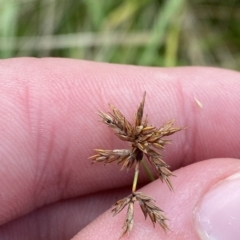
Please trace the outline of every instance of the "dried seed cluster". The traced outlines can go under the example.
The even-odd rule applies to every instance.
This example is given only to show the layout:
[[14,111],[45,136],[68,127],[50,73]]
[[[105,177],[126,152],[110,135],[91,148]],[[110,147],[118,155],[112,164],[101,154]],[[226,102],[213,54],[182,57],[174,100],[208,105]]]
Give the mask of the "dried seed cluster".
[[124,207],[128,205],[128,208],[126,218],[124,224],[122,233],[120,237],[121,238],[126,232],[130,233],[133,227],[133,218],[134,214],[133,205],[135,201],[139,201],[138,202],[144,214],[145,218],[146,219],[148,215],[155,226],[156,222],[160,224],[162,228],[166,231],[168,227],[166,223],[167,218],[164,215],[162,210],[155,205],[155,200],[152,198],[139,192],[133,192],[132,194],[127,197],[116,202],[112,209],[113,215],[114,216],[120,212]]
[[130,233],[133,227],[133,215],[134,211],[133,207],[135,200],[139,203],[146,219],[148,214],[153,223],[158,222],[164,230],[168,229],[166,222],[167,219],[163,216],[163,211],[156,206],[152,198],[136,191],[136,188],[139,170],[139,163],[142,162],[144,155],[155,169],[158,176],[161,180],[166,182],[171,191],[173,188],[169,177],[173,175],[169,169],[169,165],[164,162],[160,153],[159,150],[163,150],[165,145],[171,141],[163,138],[183,129],[182,128],[173,126],[173,119],[159,128],[154,127],[148,124],[148,120],[147,115],[143,121],[143,112],[146,93],[144,93],[143,99],[138,108],[135,118],[135,124],[133,125],[127,120],[121,112],[112,105],[110,105],[112,112],[107,114],[99,111],[99,115],[104,123],[114,130],[115,134],[122,140],[131,143],[131,149],[122,149],[108,150],[96,149],[96,155],[89,158],[96,162],[102,162],[106,164],[116,161],[118,164],[122,164],[121,170],[125,168],[128,170],[135,164],[135,172],[132,190],[132,194],[125,198],[115,203],[112,210],[114,216],[121,211],[124,207],[128,205],[127,215],[125,221],[121,238],[126,232]]

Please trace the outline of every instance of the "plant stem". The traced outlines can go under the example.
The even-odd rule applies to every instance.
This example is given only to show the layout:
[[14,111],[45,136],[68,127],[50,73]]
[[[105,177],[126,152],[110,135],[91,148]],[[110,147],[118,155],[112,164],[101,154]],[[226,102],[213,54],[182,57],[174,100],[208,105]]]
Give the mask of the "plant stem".
[[155,179],[148,166],[144,158],[142,161],[141,160],[144,169],[147,175],[150,180],[150,181],[154,181]]
[[135,192],[136,190],[138,178],[139,172],[139,162],[137,161],[135,168],[134,180],[133,181],[132,192]]

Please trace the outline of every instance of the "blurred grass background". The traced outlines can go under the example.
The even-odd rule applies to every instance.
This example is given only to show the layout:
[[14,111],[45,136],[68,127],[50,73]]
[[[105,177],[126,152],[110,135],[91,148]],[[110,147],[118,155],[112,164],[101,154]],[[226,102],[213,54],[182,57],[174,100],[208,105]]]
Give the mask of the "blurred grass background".
[[141,0],[18,0],[0,0],[0,58],[5,58],[23,56],[32,56],[39,57],[50,56],[82,59],[116,63],[153,66],[179,66],[192,65],[217,66],[231,69],[240,70],[240,0],[226,0]]

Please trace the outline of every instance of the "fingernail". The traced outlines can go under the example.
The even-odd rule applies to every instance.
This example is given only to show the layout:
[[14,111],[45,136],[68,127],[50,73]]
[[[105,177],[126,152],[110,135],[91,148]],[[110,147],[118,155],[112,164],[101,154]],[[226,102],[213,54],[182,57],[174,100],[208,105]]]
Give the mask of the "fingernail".
[[201,240],[240,240],[240,173],[237,173],[219,182],[215,185],[208,191],[197,205],[194,211],[194,221],[195,227],[199,236]]

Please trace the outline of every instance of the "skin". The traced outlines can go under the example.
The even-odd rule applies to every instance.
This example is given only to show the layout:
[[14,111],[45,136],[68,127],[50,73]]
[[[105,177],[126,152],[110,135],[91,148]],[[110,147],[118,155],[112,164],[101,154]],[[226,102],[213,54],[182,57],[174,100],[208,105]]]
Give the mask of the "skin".
[[[113,103],[131,122],[142,98],[143,92],[147,92],[144,114],[148,114],[149,121],[152,125],[160,127],[162,123],[174,118],[177,126],[189,128],[171,136],[173,143],[167,146],[163,158],[171,167],[177,177],[172,178],[174,193],[169,191],[166,185],[157,180],[149,184],[146,175],[140,170],[140,184],[145,187],[139,190],[155,198],[158,205],[170,220],[169,225],[171,231],[165,234],[159,226],[153,227],[149,219],[145,220],[139,208],[135,208],[135,225],[129,239],[148,239],[150,234],[152,239],[198,239],[193,222],[193,212],[197,203],[213,184],[240,170],[239,156],[240,132],[239,124],[240,112],[240,74],[233,71],[214,68],[199,67],[161,68],[140,67],[62,59],[44,59],[21,58],[0,61],[0,183],[0,239],[88,239],[118,239],[125,217],[125,211],[113,218],[109,211],[103,213],[118,200],[128,195],[131,191],[133,172],[119,171],[120,166],[97,164],[91,165],[87,158],[94,154],[94,148],[111,149],[127,148],[127,144],[118,140],[107,126],[98,122],[97,109],[108,111],[108,102]],[[202,103],[203,109],[199,107],[194,98]]]

